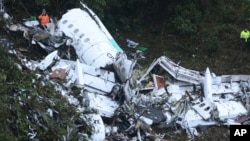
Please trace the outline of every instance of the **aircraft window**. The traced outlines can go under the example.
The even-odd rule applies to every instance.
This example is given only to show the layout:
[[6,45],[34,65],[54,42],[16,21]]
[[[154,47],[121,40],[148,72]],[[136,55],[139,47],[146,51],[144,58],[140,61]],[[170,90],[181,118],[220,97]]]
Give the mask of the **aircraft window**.
[[75,33],[79,32],[79,29],[75,29],[74,32]]
[[198,106],[201,107],[205,106],[205,103],[202,103]]
[[209,107],[207,107],[203,110],[207,111],[211,108]]
[[73,26],[71,23],[68,27],[68,28],[72,28]]
[[182,118],[180,117],[176,119],[179,121],[182,121]]
[[65,20],[64,19],[63,24],[65,24],[69,21],[67,20]]
[[87,38],[83,41],[87,42],[91,39]]
[[78,37],[82,38],[84,35],[85,34],[82,34]]

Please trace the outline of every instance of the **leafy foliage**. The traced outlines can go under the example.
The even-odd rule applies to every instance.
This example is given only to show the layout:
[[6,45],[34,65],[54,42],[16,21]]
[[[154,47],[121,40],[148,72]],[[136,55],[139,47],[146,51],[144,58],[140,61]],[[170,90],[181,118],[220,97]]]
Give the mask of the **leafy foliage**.
[[174,10],[174,15],[170,20],[168,26],[170,30],[172,27],[172,32],[179,35],[184,35],[184,36],[188,35],[192,35],[193,34],[197,31],[197,25],[201,16],[201,14],[199,10],[196,7],[195,3],[188,3],[188,4],[181,6],[182,5],[177,5]]
[[250,18],[249,14],[250,12],[250,0],[244,0],[242,4],[243,12],[243,16],[244,18],[249,20]]
[[[238,46],[239,31],[244,27],[249,27],[250,0],[201,0],[197,1],[193,0],[182,0],[176,1],[156,0],[152,1],[146,0],[129,0],[125,1],[117,0],[80,0],[89,6],[102,20],[111,32],[119,34],[115,31],[131,31],[135,38],[139,38],[145,44],[153,41],[148,48],[153,52],[156,50],[157,34],[149,35],[151,33],[143,31],[152,27],[160,30],[162,40],[170,41],[174,41],[176,44],[165,43],[161,50],[157,51],[158,56],[160,52],[166,51],[169,55],[172,47],[174,53],[171,57],[184,60],[180,54],[176,55],[176,49],[185,54],[194,54],[198,58],[192,59],[200,62],[194,64],[207,65],[203,62],[204,56],[215,57],[219,57],[224,55],[217,55],[228,48],[238,50]],[[78,114],[74,112],[75,109],[49,85],[44,86],[39,83],[31,83],[34,78],[36,80],[35,75],[25,70],[19,71],[16,65],[5,49],[0,46],[0,92],[1,96],[0,101],[0,124],[1,122],[0,137],[3,140],[28,140],[27,134],[30,132],[30,128],[35,129],[39,138],[46,140],[53,138],[59,139],[66,131],[68,125],[75,129],[72,125],[71,116],[77,118]],[[44,7],[52,15],[60,16],[70,8],[79,7],[79,0],[70,0],[66,1],[60,0],[12,0],[8,10],[25,16],[28,14],[39,14]],[[216,69],[231,71],[231,68],[238,69],[246,66],[249,70],[249,65],[241,64],[237,62],[238,66],[229,66],[227,69],[220,66]],[[60,113],[55,118],[51,118],[46,112],[51,107]],[[44,126],[38,126],[35,122],[34,117],[29,115],[36,115],[40,118]],[[83,130],[90,132],[91,128],[86,126]],[[143,36],[136,36],[138,32],[144,34]],[[235,54],[240,57],[243,54]],[[144,38],[148,36],[153,36],[155,37]],[[35,110],[30,110],[31,106]],[[234,54],[230,54],[232,58]]]
[[[54,90],[53,86],[49,84],[45,86],[42,85],[41,82],[36,79],[35,75],[27,70],[22,71],[18,70],[16,65],[13,60],[13,58],[9,56],[5,48],[1,47],[0,52],[1,56],[0,57],[1,72],[0,85],[0,104],[1,108],[0,111],[1,117],[0,115],[1,130],[0,135],[1,139],[12,140],[28,140],[34,134],[34,138],[38,138],[42,140],[60,139],[62,136],[67,134],[67,128],[75,128],[73,124],[74,120],[72,117],[77,117],[78,115],[74,106],[70,105],[67,100]],[[51,109],[53,116],[47,111]]]
[[104,10],[107,5],[107,0],[82,0],[80,1],[84,3],[94,11],[95,11],[100,18],[103,18],[104,16]]

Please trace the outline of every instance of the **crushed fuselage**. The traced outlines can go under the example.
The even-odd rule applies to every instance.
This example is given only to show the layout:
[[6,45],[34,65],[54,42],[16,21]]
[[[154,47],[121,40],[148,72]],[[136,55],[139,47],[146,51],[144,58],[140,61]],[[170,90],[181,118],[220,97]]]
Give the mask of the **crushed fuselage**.
[[[83,9],[78,8],[72,9],[65,13],[58,22],[57,26],[49,26],[52,28],[45,31],[36,26],[28,27],[21,25],[8,25],[9,29],[13,31],[23,31],[23,37],[31,41],[35,44],[48,51],[48,55],[43,59],[34,61],[25,59],[21,61],[26,66],[32,70],[38,69],[43,71],[45,75],[65,97],[67,97],[70,103],[78,106],[78,110],[83,113],[90,110],[95,111],[95,114],[90,114],[83,119],[93,118],[89,123],[102,131],[93,133],[92,139],[104,140],[105,136],[105,132],[104,123],[100,117],[110,118],[114,120],[116,124],[111,126],[119,127],[116,133],[120,132],[129,134],[137,132],[137,138],[141,140],[140,129],[144,132],[144,137],[152,135],[157,136],[151,129],[150,125],[157,125],[160,127],[167,127],[173,123],[177,123],[184,129],[189,129],[202,125],[231,124],[242,124],[247,120],[250,106],[249,98],[250,92],[250,75],[228,75],[216,76],[207,68],[206,72],[201,72],[187,69],[175,63],[165,56],[158,57],[148,68],[145,72],[134,68],[138,58],[129,59],[123,51],[118,45],[94,12],[83,4]],[[62,58],[58,52],[61,46],[66,46],[74,48],[77,56],[75,60],[70,59],[71,53],[67,52],[68,59]],[[78,94],[73,94],[71,90],[73,84],[82,90]],[[156,66],[164,70],[163,74],[155,70]],[[245,117],[245,120],[237,120],[241,117]],[[134,75],[138,72],[139,75]]]

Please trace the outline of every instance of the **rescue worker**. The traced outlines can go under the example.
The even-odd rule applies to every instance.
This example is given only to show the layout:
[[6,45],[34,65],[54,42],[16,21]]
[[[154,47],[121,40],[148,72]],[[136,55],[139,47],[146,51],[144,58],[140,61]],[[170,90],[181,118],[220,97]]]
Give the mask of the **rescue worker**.
[[42,27],[46,28],[46,25],[49,23],[50,19],[50,18],[46,12],[45,8],[44,10],[43,8],[41,15],[40,14],[38,18]]
[[250,36],[250,32],[246,29],[245,29],[241,31],[240,35],[241,43],[243,47],[247,47],[249,43],[247,42],[249,42],[248,39]]

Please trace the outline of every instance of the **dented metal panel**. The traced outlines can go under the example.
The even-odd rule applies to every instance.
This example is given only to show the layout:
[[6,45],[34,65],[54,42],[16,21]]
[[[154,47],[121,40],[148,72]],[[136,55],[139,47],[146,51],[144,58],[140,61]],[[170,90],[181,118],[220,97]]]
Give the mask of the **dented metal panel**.
[[[32,36],[32,40],[42,48],[50,52],[47,56],[40,60],[36,60],[20,59],[24,66],[32,70],[39,69],[44,72],[39,75],[45,75],[45,78],[49,80],[61,94],[67,98],[70,103],[78,107],[80,113],[88,112],[92,109],[94,114],[87,114],[82,118],[95,127],[89,140],[105,140],[105,127],[101,117],[112,119],[118,130],[127,135],[136,136],[136,139],[141,140],[150,135],[160,138],[152,132],[151,125],[158,124],[162,127],[168,127],[174,124],[178,124],[192,134],[196,131],[194,127],[201,126],[207,126],[219,124],[239,124],[238,120],[242,116],[241,123],[247,120],[250,107],[250,75],[227,75],[217,76],[207,68],[205,73],[185,68],[174,62],[165,56],[161,56],[153,61],[151,65],[134,78],[135,72],[142,71],[134,67],[138,62],[137,51],[133,59],[129,59],[118,45],[97,16],[93,11],[83,4],[83,8],[74,8],[65,13],[59,21],[57,26],[59,31],[64,33],[66,37],[60,36],[63,42],[53,42],[50,44],[46,44],[42,41],[49,39],[42,38],[36,39],[40,36]],[[76,53],[75,60],[70,58],[62,59],[59,52],[61,45],[74,48]],[[24,38],[30,40],[27,35],[29,29],[20,25],[18,26],[8,26],[11,31],[24,31]],[[156,66],[164,69],[171,79],[158,74],[152,71]],[[51,32],[44,31],[50,38],[58,35]],[[71,89],[75,85],[79,89],[78,93],[74,93]],[[56,78],[61,82],[52,81]],[[140,134],[141,130],[145,134]],[[53,53],[50,49],[55,50]]]

